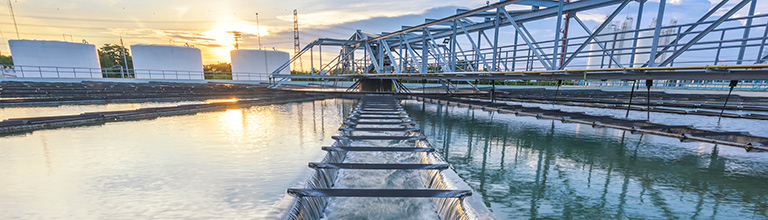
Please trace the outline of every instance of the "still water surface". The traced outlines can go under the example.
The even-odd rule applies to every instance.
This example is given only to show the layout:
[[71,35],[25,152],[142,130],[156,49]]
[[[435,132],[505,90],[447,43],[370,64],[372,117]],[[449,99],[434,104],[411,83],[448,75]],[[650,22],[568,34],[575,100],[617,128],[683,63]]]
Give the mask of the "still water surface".
[[160,107],[165,107],[189,104],[195,104],[206,103],[203,101],[182,101],[180,102],[156,102],[134,103],[112,103],[106,104],[72,105],[51,106],[33,107],[10,107],[0,108],[0,121],[11,118],[18,118],[37,117],[50,116],[73,115],[89,112],[108,111],[114,111],[133,110],[141,108]]
[[700,143],[682,143],[672,138],[630,133],[619,130],[524,117],[407,100],[404,105],[430,141],[465,180],[483,197],[485,203],[499,219],[629,219],[768,219],[768,153],[745,153],[744,149]]
[[331,144],[333,135],[351,106],[352,100],[330,100],[245,108],[136,121],[108,123],[103,125],[36,131],[30,134],[0,137],[0,219],[249,219],[259,219],[269,213],[272,207],[285,193],[286,188],[298,185],[308,177],[310,170],[306,162],[322,160],[321,146]]
[[[212,219],[260,219],[270,212],[272,205],[285,195],[285,188],[300,186],[312,171],[306,167],[307,161],[320,161],[323,154],[318,147],[331,144],[333,135],[352,105],[352,100],[331,100],[246,108],[83,127],[36,131],[30,134],[0,137],[0,219]],[[673,218],[716,219],[768,219],[768,153],[745,153],[742,149],[698,143],[680,143],[677,139],[624,132],[619,130],[558,122],[406,100],[403,105],[438,151],[476,191],[499,219],[551,218],[556,219],[666,219]],[[359,179],[343,183],[351,186],[376,180]],[[760,134],[764,126],[750,130]],[[366,216],[347,212],[351,216]]]

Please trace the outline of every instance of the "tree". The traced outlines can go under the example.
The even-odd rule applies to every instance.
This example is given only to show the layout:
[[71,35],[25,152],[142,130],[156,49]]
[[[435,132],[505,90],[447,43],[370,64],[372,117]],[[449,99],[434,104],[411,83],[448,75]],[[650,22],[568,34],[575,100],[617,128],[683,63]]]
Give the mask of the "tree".
[[123,58],[123,49],[120,45],[114,44],[104,44],[98,51],[99,59],[102,70],[104,77],[117,77],[121,74],[121,70],[129,76],[133,76],[131,75],[129,70],[133,69],[132,58],[130,54],[129,49],[125,48],[125,60],[127,60],[127,65]]
[[205,73],[204,75],[205,79],[232,79],[232,71],[231,64],[229,63],[217,63],[215,64],[209,64],[203,65],[203,69]]
[[203,65],[204,71],[207,72],[231,72],[231,64],[229,63],[218,63],[214,64],[209,64]]
[[11,56],[9,55],[0,55],[0,65],[13,65],[13,61]]

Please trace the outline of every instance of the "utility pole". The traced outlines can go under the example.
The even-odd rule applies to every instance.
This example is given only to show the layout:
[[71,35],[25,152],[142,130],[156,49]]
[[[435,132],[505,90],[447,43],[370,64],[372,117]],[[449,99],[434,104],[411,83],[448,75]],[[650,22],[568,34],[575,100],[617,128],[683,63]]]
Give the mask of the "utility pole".
[[258,47],[259,50],[260,48],[261,50],[262,46],[260,39],[261,36],[260,31],[259,17],[258,15],[260,14],[256,13],[257,30]]
[[[301,48],[300,49],[299,31],[298,20],[297,11],[295,8],[293,12],[294,18],[294,56],[298,54]],[[303,66],[302,61],[300,56],[298,59],[298,65],[295,61],[293,69],[296,69],[297,64],[299,68],[303,71]]]
[[20,39],[18,28],[15,16],[14,11],[11,0],[8,0],[8,4],[10,11],[14,24],[15,29],[17,37],[17,39]]
[[242,35],[242,32],[238,31],[230,31],[227,33],[232,33],[234,35],[235,45],[235,49],[239,49],[239,41]]
[[121,34],[120,36],[120,40],[122,52],[122,58],[125,66],[126,67],[122,69],[126,72],[123,73],[123,78],[125,78],[128,69],[126,52],[123,41]]

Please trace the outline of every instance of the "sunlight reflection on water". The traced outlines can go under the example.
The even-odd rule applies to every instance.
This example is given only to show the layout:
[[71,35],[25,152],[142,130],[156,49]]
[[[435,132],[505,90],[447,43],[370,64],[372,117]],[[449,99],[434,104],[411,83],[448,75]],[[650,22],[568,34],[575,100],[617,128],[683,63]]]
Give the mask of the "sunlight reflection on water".
[[37,131],[23,135],[0,137],[0,207],[0,219],[144,219],[148,218],[165,219],[191,218],[206,219],[260,218],[269,212],[273,204],[285,194],[285,189],[304,181],[311,170],[306,167],[306,162],[319,160],[322,155],[320,146],[330,144],[338,126],[351,105],[351,100],[331,100],[246,108],[136,121],[116,122],[100,125]]

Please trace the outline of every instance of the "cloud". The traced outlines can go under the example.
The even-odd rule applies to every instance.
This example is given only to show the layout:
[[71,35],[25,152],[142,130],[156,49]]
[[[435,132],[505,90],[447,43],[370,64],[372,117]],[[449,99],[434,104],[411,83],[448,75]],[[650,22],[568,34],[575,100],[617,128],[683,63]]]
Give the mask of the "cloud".
[[[667,0],[666,3],[668,4],[679,5],[683,4],[683,0]],[[661,2],[658,0],[650,0],[647,2]],[[710,2],[715,1],[717,0],[709,0]]]
[[[312,27],[313,26],[327,26],[384,17],[397,17],[409,15],[414,15],[425,14],[430,10],[435,8],[448,7],[456,8],[456,5],[466,6],[471,8],[484,5],[485,1],[471,1],[447,0],[435,2],[429,1],[422,1],[392,0],[394,1],[362,2],[352,1],[343,7],[337,7],[318,10],[311,10],[305,13],[299,13],[299,21],[302,26]],[[276,16],[279,20],[293,22],[293,15],[285,15],[281,16]]]
[[187,41],[196,42],[215,41],[216,39],[208,37],[199,32],[181,31],[159,31],[163,34],[168,37],[175,39],[179,39]]
[[578,18],[579,18],[584,21],[593,21],[599,23],[600,23],[604,22],[607,17],[607,15],[603,13],[587,12],[582,12],[584,13],[579,13],[577,14]]

